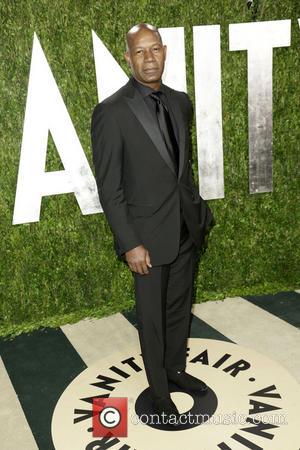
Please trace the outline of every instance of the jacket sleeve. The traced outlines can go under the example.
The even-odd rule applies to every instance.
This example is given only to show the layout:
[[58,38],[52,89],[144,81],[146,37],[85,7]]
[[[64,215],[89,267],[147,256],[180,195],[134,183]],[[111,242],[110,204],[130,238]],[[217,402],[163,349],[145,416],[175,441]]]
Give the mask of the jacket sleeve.
[[189,144],[190,142],[189,149],[188,167],[189,177],[189,181],[192,188],[197,191],[197,194],[199,194],[198,189],[194,180],[194,175],[192,169],[192,147],[190,134],[191,134],[192,121],[194,113],[194,111],[192,103],[189,97],[185,92],[186,103],[186,107],[187,113],[186,111],[189,134]]
[[99,197],[100,202],[112,232],[117,243],[118,250],[116,250],[119,255],[140,245],[141,241],[129,220],[127,204],[122,184],[123,170],[123,142],[119,127],[114,117],[109,104],[99,103],[95,108],[92,115],[91,126],[91,137],[93,160]]
[[[203,199],[199,193],[199,189],[194,180],[194,176],[191,163],[191,158],[189,158],[189,162],[188,166],[189,176],[190,183],[193,189],[196,194],[196,196],[200,196],[201,201],[200,206],[203,210],[201,217],[203,217],[203,227],[205,236],[207,236],[212,228],[215,226],[216,222],[212,212],[206,200]],[[190,99],[186,93],[186,97],[188,105],[188,116],[189,128],[191,128],[192,122],[191,124],[194,114],[194,110],[193,105]]]

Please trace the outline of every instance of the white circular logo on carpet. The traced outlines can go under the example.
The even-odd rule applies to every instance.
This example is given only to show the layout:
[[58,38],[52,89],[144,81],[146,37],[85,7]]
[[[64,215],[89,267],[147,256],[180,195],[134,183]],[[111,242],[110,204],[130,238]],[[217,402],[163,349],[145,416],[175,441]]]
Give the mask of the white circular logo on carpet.
[[[204,381],[209,386],[206,395],[200,395],[194,392],[185,392],[170,382],[171,396],[184,420],[177,427],[157,422],[154,418],[148,386],[141,355],[129,352],[125,354],[116,353],[99,361],[85,370],[73,380],[60,397],[54,412],[52,422],[52,437],[56,450],[99,450],[103,449],[122,450],[181,450],[185,448],[192,450],[240,450],[244,449],[259,450],[296,450],[300,449],[299,422],[300,387],[296,380],[278,363],[250,349],[227,342],[209,339],[189,339],[186,372]],[[100,403],[117,398],[125,398],[127,405],[126,435],[110,434],[94,436],[93,429],[93,401],[95,397]],[[110,405],[102,409],[94,417],[106,424],[107,433],[114,433],[122,424],[123,409]]]

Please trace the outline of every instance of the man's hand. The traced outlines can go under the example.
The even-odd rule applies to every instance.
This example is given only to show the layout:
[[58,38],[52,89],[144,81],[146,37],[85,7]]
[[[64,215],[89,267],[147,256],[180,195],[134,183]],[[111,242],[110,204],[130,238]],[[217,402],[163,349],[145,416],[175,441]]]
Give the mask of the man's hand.
[[140,245],[130,250],[125,253],[125,258],[131,270],[140,274],[149,274],[148,267],[152,267],[148,250],[142,245]]

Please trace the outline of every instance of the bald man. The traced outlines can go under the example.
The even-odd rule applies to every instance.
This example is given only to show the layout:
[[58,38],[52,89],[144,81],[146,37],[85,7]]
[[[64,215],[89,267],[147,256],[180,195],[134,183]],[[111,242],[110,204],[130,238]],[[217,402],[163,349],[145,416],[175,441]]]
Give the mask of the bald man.
[[125,57],[132,74],[128,82],[114,94],[98,104],[93,111],[91,130],[93,158],[100,201],[114,237],[114,245],[118,257],[127,264],[134,278],[135,295],[139,337],[145,369],[156,413],[179,417],[178,411],[170,396],[169,381],[188,391],[195,390],[204,394],[208,388],[205,383],[185,372],[186,362],[186,348],[189,329],[195,266],[197,251],[202,248],[206,235],[214,223],[213,215],[194,184],[191,165],[191,150],[189,127],[192,116],[192,104],[186,93],[177,91],[163,84],[162,79],[167,50],[156,27],[142,22],[127,32]]

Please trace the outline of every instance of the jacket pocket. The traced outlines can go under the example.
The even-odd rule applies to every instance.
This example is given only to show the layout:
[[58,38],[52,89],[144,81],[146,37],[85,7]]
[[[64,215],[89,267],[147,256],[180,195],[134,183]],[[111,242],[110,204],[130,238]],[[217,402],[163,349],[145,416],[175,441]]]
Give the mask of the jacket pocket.
[[130,203],[127,203],[129,212],[133,217],[146,217],[151,216],[154,212],[156,208],[155,205],[151,204]]

